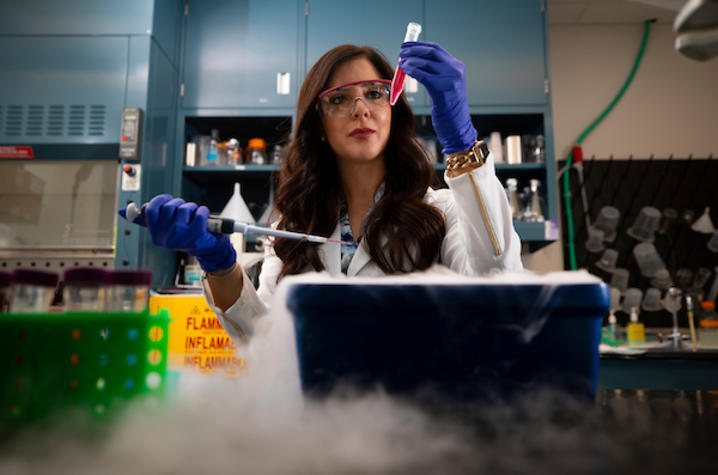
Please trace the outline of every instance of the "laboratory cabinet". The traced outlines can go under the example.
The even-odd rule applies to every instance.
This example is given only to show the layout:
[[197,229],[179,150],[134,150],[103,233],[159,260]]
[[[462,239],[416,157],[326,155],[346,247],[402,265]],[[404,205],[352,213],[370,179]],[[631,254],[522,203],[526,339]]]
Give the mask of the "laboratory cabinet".
[[[256,216],[267,203],[258,203],[270,193],[269,180],[278,173],[278,166],[226,165],[219,168],[187,165],[183,149],[199,135],[209,136],[212,129],[218,129],[221,141],[236,137],[244,149],[251,137],[263,137],[269,145],[288,142],[299,88],[308,70],[328,49],[340,44],[352,43],[376,47],[393,66],[408,22],[415,21],[423,25],[421,39],[440,43],[466,65],[467,89],[472,120],[481,138],[488,138],[493,131],[502,135],[543,136],[545,160],[538,163],[496,164],[497,175],[504,185],[508,178],[517,178],[521,191],[533,180],[539,180],[543,222],[516,221],[516,228],[521,238],[539,247],[558,238],[558,204],[556,196],[550,97],[547,78],[546,12],[541,0],[503,2],[448,0],[350,2],[323,0],[281,0],[270,2],[242,1],[216,3],[187,1],[185,14],[181,96],[178,112],[177,160],[183,167],[182,191],[185,195],[213,205],[212,210],[219,211],[231,194],[233,181],[242,182],[242,192]],[[422,85],[414,92],[404,91],[417,116],[416,135],[433,142],[438,162],[435,166],[439,184],[445,168],[430,117],[430,101]],[[289,73],[289,94],[279,94],[282,73]]]
[[466,69],[468,101],[471,106],[500,105],[548,104],[548,79],[545,50],[545,13],[542,0],[505,0],[501,1],[483,0],[462,1],[456,0],[425,0],[425,40],[439,43],[465,64]]
[[296,0],[247,0],[215,2],[187,1],[184,37],[184,60],[182,74],[182,89],[181,106],[186,109],[203,108],[292,108],[295,104],[300,81],[299,72],[303,49],[300,26],[300,13],[304,19],[304,5]]
[[[307,0],[306,71],[327,51],[335,46],[342,44],[368,45],[378,49],[392,66],[396,65],[400,45],[403,40],[407,25],[411,21],[424,25],[423,2],[412,0],[398,0],[388,2],[384,0],[368,0],[349,3],[333,0]],[[416,89],[405,88],[407,100],[414,107],[427,105],[427,97],[423,87],[419,85]],[[420,38],[424,37],[424,32]]]

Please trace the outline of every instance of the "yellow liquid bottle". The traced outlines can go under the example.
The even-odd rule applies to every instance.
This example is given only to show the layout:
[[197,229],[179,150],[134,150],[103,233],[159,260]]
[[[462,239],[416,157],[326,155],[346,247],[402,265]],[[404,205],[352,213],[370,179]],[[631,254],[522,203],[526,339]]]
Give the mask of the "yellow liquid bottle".
[[630,321],[627,328],[627,339],[629,346],[641,345],[645,343],[645,328],[644,324],[638,321],[638,311],[636,307],[632,307],[630,315]]

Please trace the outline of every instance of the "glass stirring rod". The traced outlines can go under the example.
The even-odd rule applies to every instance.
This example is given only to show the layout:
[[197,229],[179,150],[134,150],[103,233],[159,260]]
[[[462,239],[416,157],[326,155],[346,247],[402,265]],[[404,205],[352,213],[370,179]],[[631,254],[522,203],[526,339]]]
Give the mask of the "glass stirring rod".
[[[309,242],[324,243],[329,243],[354,245],[354,243],[324,237],[310,234],[281,230],[265,227],[257,226],[233,220],[233,219],[210,215],[207,221],[207,230],[214,233],[229,234],[236,232],[247,234],[251,234],[268,235],[283,238],[298,240],[305,240]],[[134,220],[140,216],[143,221],[146,204],[139,208],[134,202],[130,202],[125,210],[125,217],[128,221],[143,225],[143,222],[137,222]]]
[[[390,92],[390,105],[393,106],[397,101],[400,95],[403,90],[406,77],[406,73],[397,65],[394,76],[392,80]],[[403,42],[413,41],[417,41],[422,30],[422,28],[420,24],[411,21],[407,26],[406,34]]]

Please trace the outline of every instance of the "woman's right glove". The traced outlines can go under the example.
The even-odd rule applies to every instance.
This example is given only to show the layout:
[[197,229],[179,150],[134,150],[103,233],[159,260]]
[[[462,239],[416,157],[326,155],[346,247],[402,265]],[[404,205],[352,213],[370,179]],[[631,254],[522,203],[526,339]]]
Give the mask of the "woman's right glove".
[[[144,223],[137,222],[137,224],[143,224],[148,228],[153,244],[188,253],[196,258],[201,268],[206,272],[215,272],[227,269],[234,265],[237,258],[235,250],[226,234],[215,234],[207,230],[207,220],[210,213],[208,208],[167,194],[162,194],[153,198],[144,210]],[[124,217],[122,209],[119,214]]]
[[406,42],[401,44],[399,66],[409,75],[425,86],[432,103],[432,122],[438,138],[442,145],[444,153],[448,154],[469,149],[476,142],[477,134],[471,120],[466,91],[465,68],[463,63],[451,55],[438,44],[429,42]]

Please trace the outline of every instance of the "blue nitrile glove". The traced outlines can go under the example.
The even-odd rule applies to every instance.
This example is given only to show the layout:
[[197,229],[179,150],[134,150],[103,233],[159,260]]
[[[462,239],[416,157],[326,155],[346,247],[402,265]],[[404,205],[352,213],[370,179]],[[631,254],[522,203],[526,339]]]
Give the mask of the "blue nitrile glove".
[[443,153],[449,154],[469,149],[477,139],[477,133],[471,121],[466,92],[465,69],[464,64],[435,43],[427,42],[405,42],[401,44],[399,66],[409,75],[425,86],[432,102],[432,122],[438,138],[443,147]]
[[[135,223],[144,225],[148,228],[153,244],[188,253],[196,258],[201,268],[206,272],[214,272],[230,268],[235,264],[237,258],[235,250],[226,234],[217,234],[207,231],[207,220],[210,213],[206,206],[199,206],[195,203],[185,201],[167,194],[163,194],[154,197],[144,210],[144,216],[135,219]],[[125,218],[125,208],[118,211]]]

